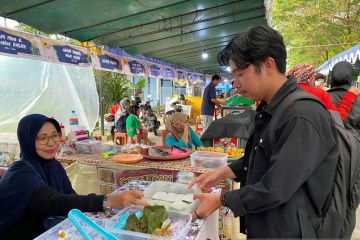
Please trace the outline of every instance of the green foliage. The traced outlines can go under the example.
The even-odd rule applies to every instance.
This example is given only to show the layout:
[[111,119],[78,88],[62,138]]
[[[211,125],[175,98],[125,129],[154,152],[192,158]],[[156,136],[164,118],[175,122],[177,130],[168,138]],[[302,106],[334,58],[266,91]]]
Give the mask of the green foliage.
[[103,79],[103,100],[105,111],[111,107],[115,101],[121,100],[121,99],[126,97],[130,97],[132,92],[131,89],[131,83],[127,75],[114,72],[103,71],[99,70],[94,70],[94,74],[98,91],[100,97],[100,77],[104,78]]
[[[46,37],[54,39],[54,40],[63,41],[65,42],[66,40],[64,36],[56,34],[48,34],[44,32],[38,30],[34,28],[23,23],[19,23],[19,24],[15,26],[15,28],[21,31],[29,33],[35,34]],[[68,43],[76,45],[79,45],[80,43],[79,41],[74,39],[68,38]]]
[[132,89],[135,94],[135,96],[137,96],[142,94],[143,90],[147,85],[148,84],[146,79],[143,77],[139,79],[137,83],[134,84],[133,82],[130,86],[131,90]]
[[298,64],[304,63],[308,63],[319,66],[333,56],[355,45],[360,41],[360,0],[294,0],[290,1],[280,0],[273,0],[272,16],[274,27],[282,33],[286,44],[288,48],[288,69]]

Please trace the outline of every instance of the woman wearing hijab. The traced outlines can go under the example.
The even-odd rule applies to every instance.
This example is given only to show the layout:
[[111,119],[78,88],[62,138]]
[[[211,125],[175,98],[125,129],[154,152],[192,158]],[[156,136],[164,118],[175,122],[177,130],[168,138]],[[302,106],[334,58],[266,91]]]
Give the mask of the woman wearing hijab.
[[116,122],[116,128],[118,132],[126,133],[126,120],[129,115],[128,109],[129,111],[130,107],[130,103],[131,104],[129,99],[127,98],[125,98],[120,101],[120,112],[118,120]]
[[297,66],[296,66],[289,70],[288,75],[294,75],[296,78],[299,86],[303,88],[306,91],[320,99],[328,110],[338,111],[343,121],[346,119],[351,109],[353,103],[357,97],[357,88],[353,87],[348,90],[341,101],[338,102],[336,107],[333,102],[330,94],[323,89],[319,87],[315,87],[315,80],[316,72],[314,66],[307,64],[302,64]]
[[18,125],[17,134],[21,151],[21,158],[12,164],[0,180],[0,239],[32,239],[46,230],[46,225],[48,225],[50,216],[66,216],[70,210],[76,208],[86,212],[95,212],[107,210],[111,208],[122,208],[128,205],[135,204],[143,205],[144,203],[141,199],[143,195],[140,191],[126,191],[119,193],[110,194],[105,196],[92,194],[86,195],[77,195],[74,191],[63,167],[55,158],[55,156],[60,146],[60,141],[61,131],[59,123],[55,120],[40,114],[31,114],[21,119]]
[[184,114],[179,112],[176,112],[169,116],[166,121],[166,130],[169,132],[165,140],[165,145],[170,146],[174,146],[192,149],[193,145],[195,145],[195,147],[202,147],[203,145],[201,141],[197,135],[192,128],[188,126],[188,119],[187,115]]

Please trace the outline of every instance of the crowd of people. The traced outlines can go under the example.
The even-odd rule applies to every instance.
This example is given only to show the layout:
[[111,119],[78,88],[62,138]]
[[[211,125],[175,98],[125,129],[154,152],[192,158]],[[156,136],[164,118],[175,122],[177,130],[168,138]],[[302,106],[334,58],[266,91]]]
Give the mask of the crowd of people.
[[[352,65],[346,62],[339,62],[334,66],[328,91],[326,85],[325,76],[317,74],[314,67],[308,64],[303,64],[290,69],[286,75],[287,52],[281,33],[269,27],[259,26],[250,29],[233,38],[230,42],[218,55],[218,60],[221,65],[229,66],[234,77],[233,87],[243,96],[259,103],[256,110],[255,127],[247,143],[244,157],[218,169],[199,176],[190,183],[189,187],[198,184],[203,191],[193,196],[201,201],[200,207],[193,213],[193,217],[206,217],[222,206],[230,208],[236,217],[241,217],[241,231],[249,238],[315,238],[320,237],[337,238],[341,236],[349,239],[355,224],[355,215],[343,216],[337,215],[325,207],[332,196],[336,172],[339,163],[340,149],[337,129],[329,111],[337,111],[344,122],[345,129],[358,138],[360,137],[360,107],[359,90],[351,85]],[[21,150],[21,158],[10,166],[0,181],[0,239],[32,239],[61,220],[50,216],[64,216],[73,208],[91,212],[106,211],[112,208],[122,208],[131,204],[146,205],[142,198],[144,193],[137,191],[127,191],[105,195],[90,194],[85,196],[79,195],[74,191],[63,167],[54,157],[60,147],[61,130],[58,121],[39,114],[32,114],[25,117],[19,122],[17,134]],[[110,110],[115,115],[116,131],[126,133],[132,143],[152,144],[148,138],[147,132],[141,125],[139,118],[140,109],[132,105],[129,99],[124,98]],[[192,149],[203,145],[196,133],[189,125],[187,116],[182,113],[174,113],[166,121],[166,145]],[[214,106],[226,103],[216,98],[215,88],[222,79],[216,74],[204,91],[201,112],[206,130],[213,120]],[[231,179],[241,182],[241,188],[219,194],[207,193],[223,179]],[[291,96],[300,93],[308,97],[291,102],[285,110],[281,108],[283,102],[290,101]],[[350,230],[341,235],[344,220],[349,222]]]

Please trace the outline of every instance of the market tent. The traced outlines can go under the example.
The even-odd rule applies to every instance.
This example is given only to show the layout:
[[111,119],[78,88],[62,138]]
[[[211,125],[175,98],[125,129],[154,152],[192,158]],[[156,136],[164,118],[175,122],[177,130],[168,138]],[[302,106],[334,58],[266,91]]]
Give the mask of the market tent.
[[353,47],[344,51],[333,57],[329,60],[327,61],[323,64],[317,69],[319,73],[325,74],[327,75],[332,69],[335,64],[341,61],[346,61],[351,63],[354,64],[358,61],[359,63],[360,59],[360,44],[358,44]]
[[[112,48],[120,47],[132,55],[140,54],[198,70],[202,70],[210,74],[222,72],[226,73],[225,69],[219,66],[216,60],[216,55],[235,35],[251,26],[269,24],[270,0],[264,0],[154,0],[150,1],[144,0],[133,1],[129,0],[108,0],[104,1],[86,0],[69,1],[65,0],[41,0],[19,1],[3,0],[0,15],[29,25],[47,33],[58,33],[82,41],[93,41],[98,44],[107,45]],[[204,50],[209,54],[209,59],[201,60],[201,54]]]

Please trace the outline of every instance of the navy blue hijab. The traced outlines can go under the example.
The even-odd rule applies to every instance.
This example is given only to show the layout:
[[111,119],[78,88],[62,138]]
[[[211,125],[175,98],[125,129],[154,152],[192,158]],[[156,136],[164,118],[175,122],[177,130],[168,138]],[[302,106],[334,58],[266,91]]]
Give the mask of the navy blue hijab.
[[27,203],[33,191],[43,186],[48,186],[61,193],[68,194],[73,192],[70,182],[62,165],[56,159],[47,160],[40,157],[37,153],[35,147],[35,141],[38,134],[43,125],[47,122],[51,122],[55,127],[58,132],[62,132],[59,123],[55,120],[40,114],[33,114],[23,117],[18,125],[17,134],[21,151],[21,158],[13,163],[6,172],[0,181],[0,230],[3,230],[10,226],[20,219],[26,209]]

